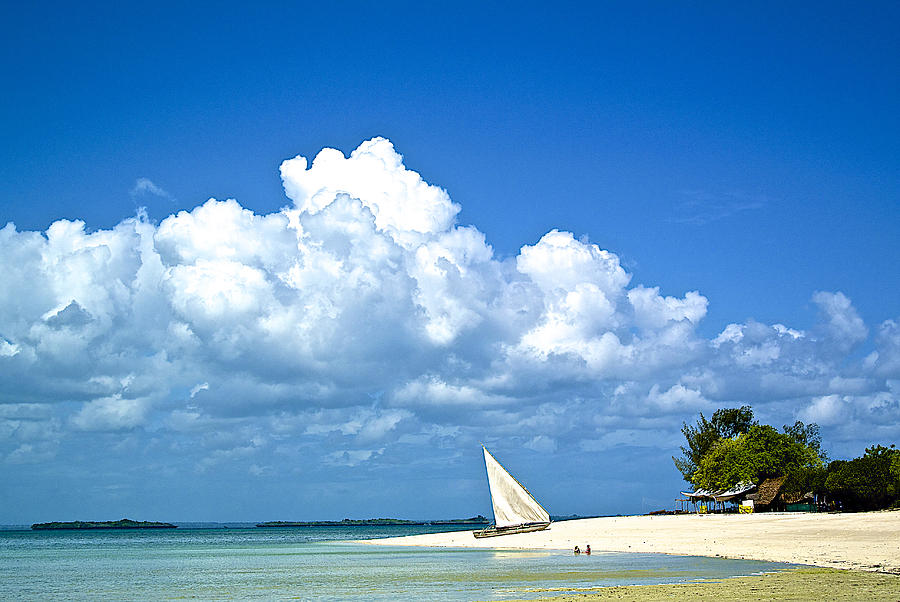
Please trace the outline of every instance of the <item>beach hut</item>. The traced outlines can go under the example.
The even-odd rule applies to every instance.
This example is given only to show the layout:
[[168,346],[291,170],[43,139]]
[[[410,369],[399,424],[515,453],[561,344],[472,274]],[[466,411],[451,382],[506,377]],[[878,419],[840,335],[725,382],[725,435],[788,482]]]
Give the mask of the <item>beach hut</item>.
[[755,484],[750,482],[742,482],[726,490],[719,491],[714,494],[715,501],[720,503],[731,502],[738,502],[757,487]]
[[778,496],[781,488],[787,476],[782,476],[763,480],[760,484],[756,492],[746,496],[747,499],[753,501],[755,511],[763,511],[772,509],[779,503]]
[[694,510],[699,514],[707,513],[709,508],[704,502],[711,503],[715,502],[712,492],[704,489],[697,489],[692,492],[680,492],[690,503],[694,505]]
[[[712,491],[703,489],[697,489],[692,492],[681,492],[687,500],[695,504],[695,507],[698,513],[705,513],[709,511],[709,504],[712,504],[713,509],[724,512],[726,503],[738,503],[745,499],[748,493],[756,489],[756,485],[749,482],[742,482],[728,489]],[[706,501],[706,505],[702,504]]]

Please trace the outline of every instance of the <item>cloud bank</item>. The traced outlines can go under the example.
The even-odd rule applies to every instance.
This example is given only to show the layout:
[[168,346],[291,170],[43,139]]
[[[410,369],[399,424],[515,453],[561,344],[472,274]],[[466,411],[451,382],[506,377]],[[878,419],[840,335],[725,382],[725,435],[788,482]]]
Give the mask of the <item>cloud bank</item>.
[[[656,448],[663,458],[677,451],[680,421],[725,405],[749,403],[774,421],[818,421],[838,446],[893,439],[900,433],[900,328],[896,319],[868,327],[842,292],[813,292],[819,320],[809,331],[753,321],[729,323],[711,340],[697,334],[710,301],[696,290],[670,297],[654,286],[635,284],[614,253],[569,232],[552,230],[511,257],[498,257],[477,227],[457,223],[460,208],[444,190],[407,168],[389,140],[375,137],[349,154],[325,148],[310,162],[300,155],[280,165],[288,207],[262,216],[232,200],[212,200],[154,223],[142,212],[109,230],[91,230],[81,221],[56,220],[45,232],[19,232],[11,222],[0,231],[0,453],[4,464],[51,463],[71,445],[117,445],[122,457],[174,464],[173,470],[203,474],[225,466],[256,478],[277,473],[281,464],[353,468],[417,463],[436,467],[448,457],[436,450],[474,448],[479,441],[550,455],[624,448]],[[150,181],[135,190],[158,194]]]

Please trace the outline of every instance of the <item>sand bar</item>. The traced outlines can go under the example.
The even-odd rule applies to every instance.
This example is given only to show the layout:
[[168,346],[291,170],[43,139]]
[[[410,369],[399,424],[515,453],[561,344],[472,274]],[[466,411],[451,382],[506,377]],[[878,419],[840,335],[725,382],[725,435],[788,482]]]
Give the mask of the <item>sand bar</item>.
[[900,574],[900,510],[864,513],[776,513],[713,515],[637,516],[593,518],[558,522],[544,531],[475,540],[470,530],[363,541],[368,544],[438,547],[531,549],[573,549],[576,544],[583,549],[589,543],[594,551],[653,553],[751,559]]

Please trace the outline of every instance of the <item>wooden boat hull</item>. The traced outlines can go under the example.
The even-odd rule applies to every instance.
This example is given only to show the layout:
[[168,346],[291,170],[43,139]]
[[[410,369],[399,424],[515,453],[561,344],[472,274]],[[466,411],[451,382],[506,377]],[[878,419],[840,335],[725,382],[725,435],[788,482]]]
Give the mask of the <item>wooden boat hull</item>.
[[475,538],[482,538],[521,533],[543,530],[549,527],[550,522],[532,523],[520,525],[515,525],[504,527],[490,527],[473,533]]

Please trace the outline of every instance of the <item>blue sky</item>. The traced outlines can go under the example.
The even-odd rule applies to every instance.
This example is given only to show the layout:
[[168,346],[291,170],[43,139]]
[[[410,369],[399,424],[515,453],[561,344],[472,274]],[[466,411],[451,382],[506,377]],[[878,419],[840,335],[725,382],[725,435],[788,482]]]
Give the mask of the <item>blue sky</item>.
[[336,3],[331,5],[152,5],[0,7],[0,226],[0,263],[8,280],[0,295],[0,476],[16,486],[0,490],[0,522],[128,516],[180,520],[459,516],[489,512],[478,444],[484,442],[557,514],[639,512],[667,506],[682,484],[672,464],[682,422],[719,407],[751,403],[761,419],[777,424],[816,420],[834,458],[859,454],[868,444],[896,442],[900,433],[900,292],[896,267],[900,252],[897,5],[775,4],[710,9],[699,5],[593,6],[565,3],[506,6]]

